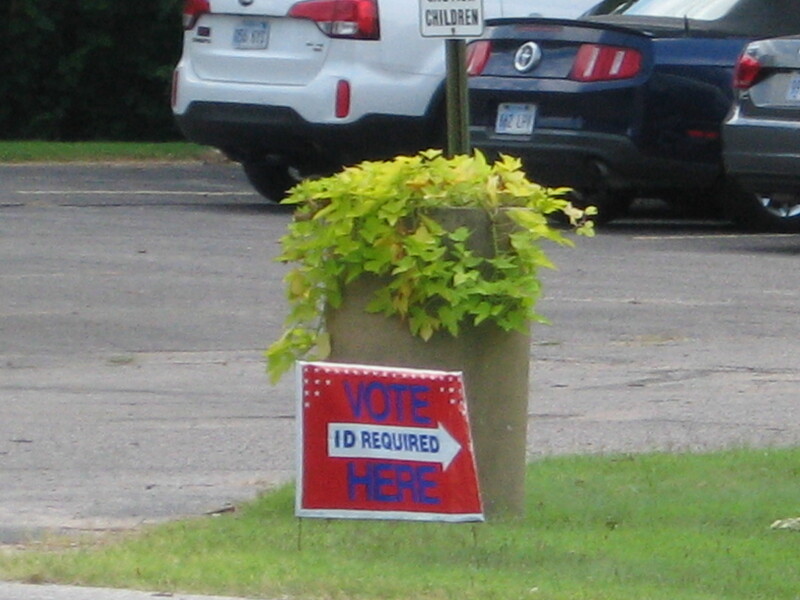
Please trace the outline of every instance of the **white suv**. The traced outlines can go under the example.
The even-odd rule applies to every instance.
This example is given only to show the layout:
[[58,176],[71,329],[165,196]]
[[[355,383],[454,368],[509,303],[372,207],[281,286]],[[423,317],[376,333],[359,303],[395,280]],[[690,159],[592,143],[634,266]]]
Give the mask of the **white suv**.
[[[230,158],[241,163],[251,183],[265,197],[279,201],[287,189],[302,176],[331,172],[364,159],[380,159],[444,143],[444,41],[420,36],[419,0],[185,0],[183,13],[185,30],[183,53],[173,75],[172,106],[178,125],[189,140],[219,148]],[[591,0],[484,0],[485,17],[522,16],[537,13],[559,17],[558,5],[580,12]]]

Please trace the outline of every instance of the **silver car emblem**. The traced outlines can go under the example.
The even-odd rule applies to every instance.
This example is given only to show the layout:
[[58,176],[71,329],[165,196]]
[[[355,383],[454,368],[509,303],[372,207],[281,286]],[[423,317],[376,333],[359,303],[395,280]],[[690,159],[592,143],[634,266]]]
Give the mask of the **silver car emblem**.
[[248,6],[252,5],[254,0],[239,0],[240,5],[244,6]]
[[527,72],[533,69],[541,62],[542,56],[542,51],[539,45],[534,42],[528,42],[520,46],[515,55],[514,62],[515,69],[520,72]]

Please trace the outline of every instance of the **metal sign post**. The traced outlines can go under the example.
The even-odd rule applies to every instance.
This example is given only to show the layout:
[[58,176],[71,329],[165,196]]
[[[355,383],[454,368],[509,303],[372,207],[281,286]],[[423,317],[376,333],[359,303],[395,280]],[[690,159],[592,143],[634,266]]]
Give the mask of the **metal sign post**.
[[446,82],[447,156],[451,157],[461,154],[467,154],[471,151],[469,135],[469,115],[468,90],[466,68],[466,42],[462,39],[449,39],[445,41],[447,72]]
[[438,37],[445,38],[446,54],[446,87],[447,153],[449,157],[470,152],[469,131],[468,92],[466,66],[466,45],[465,38],[478,37],[482,34],[484,25],[482,0],[420,0],[420,28],[423,37]]

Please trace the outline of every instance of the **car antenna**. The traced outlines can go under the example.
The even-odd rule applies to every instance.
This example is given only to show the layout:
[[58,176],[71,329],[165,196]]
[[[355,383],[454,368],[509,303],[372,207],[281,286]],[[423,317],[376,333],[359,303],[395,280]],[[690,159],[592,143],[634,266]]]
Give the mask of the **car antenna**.
[[687,37],[690,33],[690,26],[689,19],[687,14],[684,14],[684,32]]

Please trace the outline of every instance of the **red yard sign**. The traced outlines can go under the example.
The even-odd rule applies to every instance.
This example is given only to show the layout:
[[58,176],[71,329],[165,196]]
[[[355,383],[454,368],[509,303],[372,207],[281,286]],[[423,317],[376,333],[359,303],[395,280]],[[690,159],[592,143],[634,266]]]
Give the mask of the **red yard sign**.
[[462,522],[484,520],[461,373],[326,363],[300,363],[298,371],[300,397],[298,404],[299,445],[296,514],[307,517],[432,520]]

